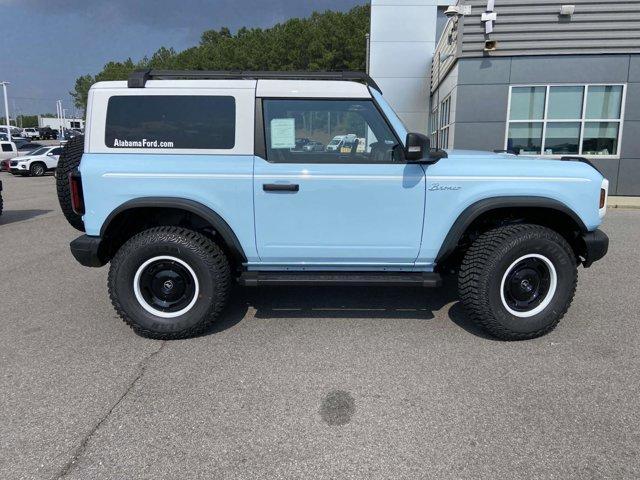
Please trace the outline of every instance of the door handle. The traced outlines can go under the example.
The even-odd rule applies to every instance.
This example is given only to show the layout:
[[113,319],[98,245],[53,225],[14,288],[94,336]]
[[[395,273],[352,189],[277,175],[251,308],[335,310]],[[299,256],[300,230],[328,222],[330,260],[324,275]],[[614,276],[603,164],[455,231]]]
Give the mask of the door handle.
[[299,184],[263,184],[263,191],[273,191],[294,192],[299,192]]

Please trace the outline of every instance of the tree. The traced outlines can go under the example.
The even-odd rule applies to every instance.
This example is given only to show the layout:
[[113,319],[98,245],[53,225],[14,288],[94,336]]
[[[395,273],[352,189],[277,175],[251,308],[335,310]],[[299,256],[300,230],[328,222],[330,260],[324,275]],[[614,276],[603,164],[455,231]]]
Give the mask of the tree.
[[145,57],[135,64],[130,58],[123,62],[109,62],[96,76],[86,75],[78,78],[72,95],[76,107],[85,110],[89,88],[94,82],[110,80],[125,80],[134,69],[145,68],[187,70],[214,70],[317,71],[364,70],[366,62],[366,34],[369,30],[369,5],[354,8],[347,12],[334,12],[314,13],[308,18],[303,19],[295,18],[266,29],[242,27],[233,35],[227,27],[202,33],[199,45],[178,53],[170,48],[162,47],[149,58]]

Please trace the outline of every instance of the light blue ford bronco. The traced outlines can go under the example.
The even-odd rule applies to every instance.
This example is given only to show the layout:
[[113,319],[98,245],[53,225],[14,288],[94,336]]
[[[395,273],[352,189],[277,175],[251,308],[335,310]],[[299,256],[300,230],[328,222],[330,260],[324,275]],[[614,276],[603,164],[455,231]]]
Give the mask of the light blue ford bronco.
[[470,317],[495,337],[510,340],[529,339],[552,331],[569,307],[576,289],[578,265],[589,266],[608,252],[608,237],[598,229],[606,210],[608,182],[587,160],[575,157],[553,160],[492,153],[432,150],[427,136],[408,132],[372,80],[362,73],[298,73],[142,71],[132,74],[128,82],[99,82],[89,90],[86,136],[69,141],[62,155],[57,175],[60,204],[72,225],[87,233],[70,243],[73,256],[84,266],[99,267],[109,263],[108,291],[116,311],[138,334],[163,340],[199,335],[221,316],[234,280],[243,285],[365,285],[438,287],[444,274],[457,273],[460,298]]

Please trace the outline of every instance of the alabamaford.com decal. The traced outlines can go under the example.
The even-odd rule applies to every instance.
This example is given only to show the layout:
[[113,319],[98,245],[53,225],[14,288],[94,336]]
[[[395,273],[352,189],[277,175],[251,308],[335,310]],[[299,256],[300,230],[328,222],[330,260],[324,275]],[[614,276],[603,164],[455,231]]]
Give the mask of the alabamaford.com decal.
[[174,142],[172,141],[148,140],[149,139],[135,140],[124,140],[115,138],[113,142],[113,148],[174,148]]

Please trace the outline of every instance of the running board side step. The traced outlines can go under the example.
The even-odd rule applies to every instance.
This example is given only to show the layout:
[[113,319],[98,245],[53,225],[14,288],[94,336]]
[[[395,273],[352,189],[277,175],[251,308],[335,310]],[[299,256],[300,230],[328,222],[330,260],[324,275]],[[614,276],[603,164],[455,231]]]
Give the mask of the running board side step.
[[253,271],[242,273],[239,279],[241,285],[253,287],[260,286],[389,286],[439,287],[442,283],[442,279],[439,273],[419,272],[324,272],[271,272],[265,271],[257,272]]

